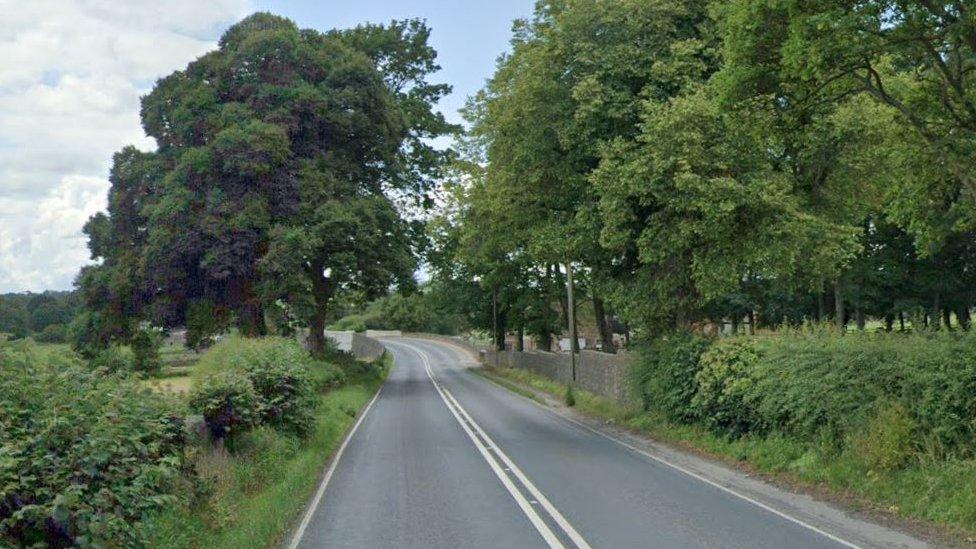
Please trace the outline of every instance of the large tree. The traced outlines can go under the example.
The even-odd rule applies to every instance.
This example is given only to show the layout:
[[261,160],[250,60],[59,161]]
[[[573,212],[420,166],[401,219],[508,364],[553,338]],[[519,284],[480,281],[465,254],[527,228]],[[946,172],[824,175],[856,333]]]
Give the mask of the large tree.
[[[208,310],[230,310],[244,334],[265,334],[265,310],[275,302],[309,326],[312,350],[321,351],[327,307],[337,291],[348,288],[380,293],[395,281],[410,280],[414,264],[414,227],[403,219],[400,200],[423,205],[433,177],[445,153],[430,146],[428,140],[452,129],[433,106],[450,88],[427,82],[426,77],[437,68],[424,24],[414,21],[325,33],[299,29],[287,19],[259,12],[227,30],[216,49],[160,81],[142,103],[142,120],[147,133],[158,141],[158,152],[144,153],[128,149],[116,156],[109,212],[95,217],[88,226],[93,254],[103,262],[83,273],[79,281],[92,309],[103,318],[145,318],[168,326],[185,322],[187,308],[203,303]],[[123,337],[124,325],[113,331]]]

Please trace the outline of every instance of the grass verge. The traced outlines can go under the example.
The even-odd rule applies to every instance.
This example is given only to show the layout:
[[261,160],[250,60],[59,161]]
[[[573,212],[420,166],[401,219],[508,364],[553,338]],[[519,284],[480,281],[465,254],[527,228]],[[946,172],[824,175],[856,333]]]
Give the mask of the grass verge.
[[[728,438],[717,435],[701,426],[671,422],[660,414],[622,405],[604,397],[575,389],[575,408],[583,414],[621,425],[661,441],[765,475],[791,487],[800,487],[862,510],[907,519],[910,529],[959,541],[972,539],[976,532],[976,460],[967,459],[920,460],[894,472],[873,470],[854,450],[836,451],[828,445],[813,445],[782,436]],[[480,368],[476,371],[503,386],[537,401],[543,400],[526,387],[545,393],[560,402],[566,390],[566,385],[524,370]]]
[[366,372],[350,376],[346,384],[321,395],[315,413],[315,429],[305,441],[267,428],[259,428],[242,436],[231,452],[207,449],[192,458],[201,482],[194,489],[197,493],[168,512],[147,522],[152,547],[181,548],[209,547],[213,548],[269,547],[279,544],[304,507],[314,490],[326,463],[361,410],[377,391],[393,362],[388,353]]

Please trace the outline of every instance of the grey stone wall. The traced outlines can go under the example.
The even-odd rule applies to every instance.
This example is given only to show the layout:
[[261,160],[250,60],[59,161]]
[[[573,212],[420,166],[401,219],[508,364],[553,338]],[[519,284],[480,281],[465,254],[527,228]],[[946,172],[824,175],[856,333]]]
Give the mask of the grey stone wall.
[[381,343],[375,339],[363,334],[350,331],[331,331],[327,330],[325,333],[326,337],[332,339],[340,350],[351,352],[358,359],[372,361],[380,357],[386,351]]
[[[631,356],[624,352],[613,354],[583,350],[579,353],[576,367],[577,377],[577,386],[587,391],[610,398],[621,403],[634,403],[627,380],[627,373]],[[512,350],[497,353],[491,350],[486,350],[481,354],[484,365],[495,366],[497,356],[497,366],[527,370],[539,375],[567,384],[572,380],[572,367],[571,358],[568,353],[553,353],[538,351],[530,351],[520,352]]]

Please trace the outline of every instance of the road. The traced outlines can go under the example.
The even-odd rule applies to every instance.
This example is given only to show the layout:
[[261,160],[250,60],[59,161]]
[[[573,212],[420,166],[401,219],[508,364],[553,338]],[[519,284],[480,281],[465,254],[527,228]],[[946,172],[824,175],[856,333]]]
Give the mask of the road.
[[[657,457],[630,448],[502,388],[469,371],[470,359],[453,346],[422,339],[392,338],[382,340],[393,355],[395,365],[380,392],[363,416],[328,474],[291,544],[303,548],[334,547],[363,548],[386,547],[435,548],[476,547],[621,547],[823,548],[921,545],[882,528],[864,531],[859,521],[824,526],[675,467]],[[872,543],[872,531],[890,536]]]

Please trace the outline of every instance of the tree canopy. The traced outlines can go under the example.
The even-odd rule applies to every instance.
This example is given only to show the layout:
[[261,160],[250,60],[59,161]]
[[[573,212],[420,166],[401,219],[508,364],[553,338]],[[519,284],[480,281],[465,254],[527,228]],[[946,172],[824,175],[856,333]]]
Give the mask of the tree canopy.
[[266,318],[280,319],[278,330],[289,331],[296,321],[310,328],[312,349],[320,350],[330,301],[341,288],[379,294],[392,284],[412,282],[418,231],[404,216],[401,202],[426,205],[436,173],[448,152],[434,148],[428,141],[453,129],[433,107],[450,88],[427,80],[436,69],[436,54],[427,44],[429,29],[418,20],[324,32],[297,28],[290,20],[259,12],[228,29],[217,48],[163,79],[143,98],[141,114],[146,133],[157,140],[158,150],[144,153],[128,146],[114,156],[108,212],[94,216],[86,227],[93,257],[102,262],[83,271],[77,282],[89,308],[91,338],[103,342],[126,338],[140,319],[166,327],[186,323],[187,311],[204,304],[215,315],[232,319],[246,335],[266,332]]

